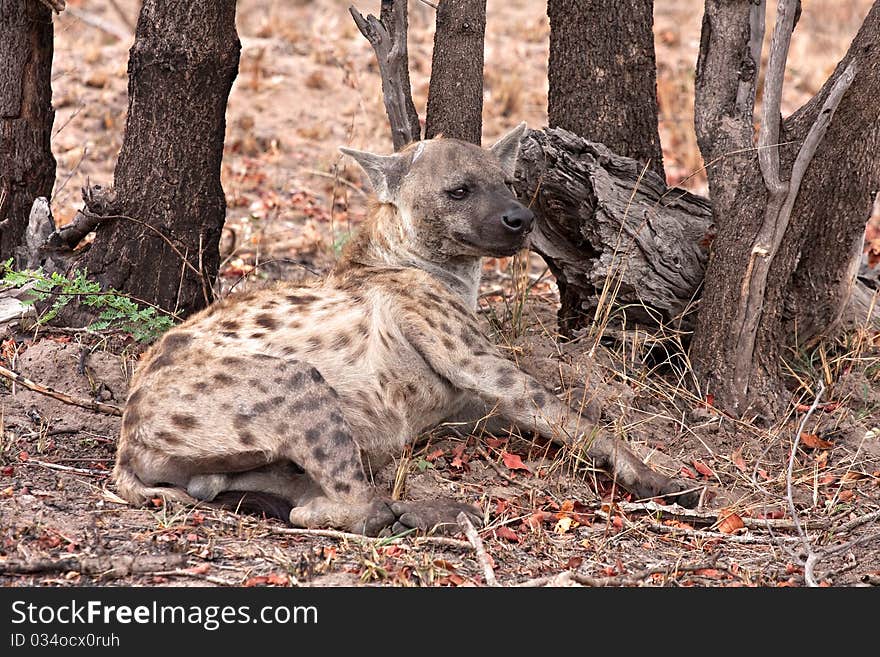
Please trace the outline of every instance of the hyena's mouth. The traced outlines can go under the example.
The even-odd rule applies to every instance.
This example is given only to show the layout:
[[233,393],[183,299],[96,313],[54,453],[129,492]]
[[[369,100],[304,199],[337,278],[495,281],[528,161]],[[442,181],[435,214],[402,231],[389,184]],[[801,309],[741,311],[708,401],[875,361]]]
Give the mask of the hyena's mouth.
[[528,234],[526,233],[516,239],[500,244],[496,242],[488,242],[478,243],[462,235],[453,235],[455,242],[464,247],[475,252],[481,256],[492,257],[509,257],[524,249],[529,248],[529,243]]

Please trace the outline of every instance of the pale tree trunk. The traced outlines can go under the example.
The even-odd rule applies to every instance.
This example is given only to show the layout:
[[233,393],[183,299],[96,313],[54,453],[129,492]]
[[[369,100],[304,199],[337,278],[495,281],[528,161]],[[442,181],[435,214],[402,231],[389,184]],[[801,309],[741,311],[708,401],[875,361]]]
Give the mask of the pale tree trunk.
[[550,127],[561,127],[591,141],[603,143],[616,153],[637,160],[665,179],[657,119],[656,66],[653,33],[653,0],[548,0],[548,12],[550,24],[549,97],[548,110]]
[[28,259],[27,249],[23,248],[30,210],[36,197],[50,198],[55,180],[56,163],[50,146],[54,112],[52,106],[51,73],[53,53],[53,24],[51,11],[38,0],[0,0],[0,260],[15,256],[17,265],[23,266]]
[[114,174],[114,195],[101,195],[101,202],[88,209],[106,219],[97,227],[95,241],[80,262],[96,280],[183,316],[204,307],[212,300],[212,285],[219,267],[218,244],[227,206],[219,177],[225,132],[225,112],[229,92],[238,69],[240,45],[235,28],[235,0],[144,0],[129,61],[129,106],[123,144]]
[[407,40],[408,32],[408,13],[406,0],[382,0],[380,18],[369,14],[366,18],[353,6],[349,10],[359,30],[370,43],[375,53],[380,73],[384,104],[389,120],[394,151],[398,151],[408,144],[421,139],[421,126],[412,99],[409,73]]
[[704,393],[712,394],[717,405],[737,415],[755,412],[773,417],[788,400],[781,373],[786,348],[830,330],[848,299],[860,253],[860,241],[880,179],[878,140],[880,101],[875,91],[880,87],[880,2],[875,3],[842,63],[814,100],[783,123],[779,108],[788,42],[798,9],[796,1],[781,1],[765,78],[757,150],[752,145],[752,106],[757,80],[756,71],[763,34],[764,6],[745,0],[707,0],[697,77],[696,124],[703,160],[714,164],[707,169],[717,233],[709,261],[691,354]]
[[440,134],[477,144],[481,144],[482,120],[484,41],[486,22],[486,0],[441,0],[437,10],[437,18],[426,119],[426,138],[430,139]]

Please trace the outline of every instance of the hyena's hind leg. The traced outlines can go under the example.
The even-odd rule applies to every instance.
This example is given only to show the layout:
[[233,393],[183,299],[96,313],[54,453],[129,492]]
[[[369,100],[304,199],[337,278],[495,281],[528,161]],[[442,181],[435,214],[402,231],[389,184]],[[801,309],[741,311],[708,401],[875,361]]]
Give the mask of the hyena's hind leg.
[[[394,522],[394,515],[364,476],[359,449],[346,422],[336,392],[313,366],[303,362],[259,354],[204,358],[203,371],[215,373],[207,386],[203,380],[192,380],[191,368],[185,363],[174,363],[146,375],[128,400],[115,476],[121,495],[136,503],[157,492],[173,500],[209,502],[230,490],[273,495],[297,506],[288,515],[289,522],[306,527],[331,526],[353,531],[375,533]],[[144,407],[172,408],[175,412],[162,414],[142,412]],[[293,463],[301,472],[289,469]]]
[[[293,464],[302,470],[302,474],[295,474],[286,482],[279,478],[277,468],[262,468],[257,471],[225,473],[225,490],[279,493],[294,505],[289,515],[291,525],[306,527],[336,527],[359,533],[375,534],[396,520],[388,505],[367,480],[361,460],[360,449],[344,416],[338,395],[316,368],[304,362],[259,356],[262,370],[285,382],[286,394],[282,396],[269,394],[248,408],[239,410],[231,421],[233,428],[253,436],[258,446],[271,453],[270,464]],[[205,482],[191,480],[192,493]]]

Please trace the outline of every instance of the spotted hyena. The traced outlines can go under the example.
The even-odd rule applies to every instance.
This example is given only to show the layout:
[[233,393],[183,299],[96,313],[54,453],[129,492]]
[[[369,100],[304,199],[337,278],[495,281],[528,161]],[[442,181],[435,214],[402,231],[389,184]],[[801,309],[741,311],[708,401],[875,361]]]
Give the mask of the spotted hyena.
[[156,496],[191,503],[243,494],[280,501],[292,524],[305,527],[331,526],[374,535],[385,527],[426,529],[452,523],[462,510],[479,520],[477,509],[449,500],[394,502],[370,483],[370,475],[424,431],[467,410],[480,414],[491,408],[513,424],[588,454],[639,497],[670,495],[692,501],[675,482],[647,467],[622,444],[561,402],[550,390],[506,359],[482,333],[475,312],[483,256],[510,256],[525,247],[534,216],[509,190],[524,124],[486,150],[451,138],[417,142],[392,156],[342,149],[366,171],[376,195],[367,220],[325,280],[308,286],[284,285],[223,299],[169,332],[153,347],[134,377],[125,409],[114,477],[122,497],[136,504]]

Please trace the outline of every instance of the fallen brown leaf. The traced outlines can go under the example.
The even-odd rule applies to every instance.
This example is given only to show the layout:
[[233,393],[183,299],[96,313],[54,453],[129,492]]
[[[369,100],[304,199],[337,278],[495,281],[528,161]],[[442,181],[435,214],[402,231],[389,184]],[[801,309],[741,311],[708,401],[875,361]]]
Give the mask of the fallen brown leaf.
[[523,520],[523,524],[530,529],[535,530],[540,529],[544,522],[551,515],[542,511],[538,511]]
[[834,446],[832,442],[821,439],[817,434],[801,433],[800,438],[801,444],[808,448],[817,449],[828,449]]
[[747,467],[743,458],[742,453],[743,447],[742,445],[731,454],[731,460],[738,469],[742,472],[747,472]]
[[438,448],[426,456],[425,459],[430,462],[443,455],[445,450]]
[[523,470],[530,472],[529,468],[524,464],[519,456],[502,450],[502,459],[506,467],[512,471],[519,470]]
[[502,538],[509,541],[519,543],[520,540],[516,532],[509,527],[505,526],[502,526],[495,529],[494,533],[497,538]]
[[726,534],[730,534],[745,526],[743,521],[739,515],[734,512],[722,510],[719,514],[719,521],[717,525],[717,528],[720,533]]

